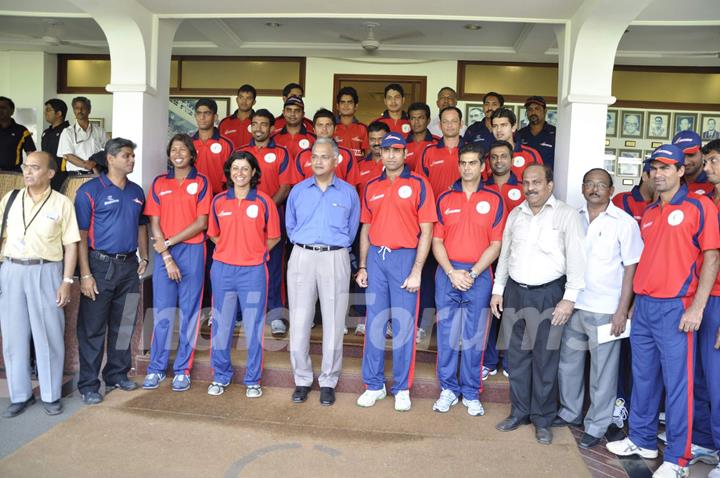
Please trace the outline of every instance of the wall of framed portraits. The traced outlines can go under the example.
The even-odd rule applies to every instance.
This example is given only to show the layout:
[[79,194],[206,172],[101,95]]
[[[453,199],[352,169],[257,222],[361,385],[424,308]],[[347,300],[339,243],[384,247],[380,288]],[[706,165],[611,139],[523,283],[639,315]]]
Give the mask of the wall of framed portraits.
[[[474,123],[483,120],[485,116],[483,110],[481,102],[467,102],[465,105],[465,111],[466,125],[469,126]],[[506,102],[504,107],[511,109],[515,114],[518,120],[517,130],[518,130],[528,125],[528,120],[526,114],[526,110],[523,103]],[[554,126],[557,126],[557,106],[554,104],[547,104],[546,122]]]
[[643,159],[647,158],[656,147],[671,142],[673,136],[679,132],[689,130],[697,132],[705,143],[714,139],[720,139],[720,111],[696,111],[631,108],[611,108],[607,111],[606,132],[605,169],[616,176],[621,190],[627,190],[639,182]]

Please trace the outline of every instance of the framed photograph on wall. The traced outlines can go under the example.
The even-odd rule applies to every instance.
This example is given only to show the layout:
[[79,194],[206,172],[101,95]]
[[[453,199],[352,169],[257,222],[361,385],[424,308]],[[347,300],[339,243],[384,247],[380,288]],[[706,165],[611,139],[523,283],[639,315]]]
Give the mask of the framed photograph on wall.
[[640,176],[642,161],[642,150],[636,149],[622,149],[618,151],[617,166],[617,176],[627,176],[638,177]]
[[609,108],[607,112],[606,129],[606,136],[613,137],[617,136],[617,128],[618,110]]
[[465,116],[466,120],[466,124],[469,128],[469,126],[484,119],[484,112],[482,103],[467,103],[466,106]]
[[643,127],[644,111],[634,110],[623,110],[621,116],[621,130],[620,137],[638,138],[642,138],[643,132]]
[[617,150],[610,148],[605,148],[604,161],[604,169],[613,175],[615,174],[617,159]]
[[698,116],[697,113],[676,113],[674,119],[674,124],[673,135],[674,135],[682,131],[690,130],[691,131],[696,131],[697,121]]
[[720,115],[716,114],[703,114],[701,122],[701,135],[702,141],[710,141],[716,139],[720,139]]
[[671,118],[671,112],[659,112],[649,111],[648,116],[646,132],[646,138],[651,139],[668,139],[670,130]]
[[96,126],[102,128],[104,131],[104,118],[88,118],[89,123]]
[[[194,117],[194,108],[195,104],[199,99],[199,97],[187,97],[171,96],[169,101],[168,120],[168,139],[177,133],[192,134],[198,129]],[[221,120],[229,114],[229,106],[230,102],[229,98],[216,97],[211,99],[216,101],[218,108],[217,117],[215,126],[217,126]]]

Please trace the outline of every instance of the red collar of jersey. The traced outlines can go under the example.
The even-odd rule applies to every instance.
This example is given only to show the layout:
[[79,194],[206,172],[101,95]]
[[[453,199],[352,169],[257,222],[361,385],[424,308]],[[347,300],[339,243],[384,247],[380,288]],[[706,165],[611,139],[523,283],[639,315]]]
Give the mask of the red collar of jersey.
[[[213,134],[211,138],[214,140],[218,140],[222,137],[221,136],[217,127],[213,127]],[[193,140],[197,140],[200,139],[199,135],[199,131],[196,131],[192,137]]]
[[[254,201],[257,197],[257,192],[256,188],[251,188],[248,193],[248,194],[245,199],[249,201]],[[230,187],[227,191],[226,197],[229,199],[235,199],[234,187]]]
[[[405,179],[410,178],[411,176],[411,172],[407,165],[403,165],[403,170],[401,173],[399,177]],[[379,178],[383,180],[387,178],[387,173],[385,169],[383,169],[383,171]]]
[[[197,176],[197,169],[193,166],[191,166],[190,171],[187,176],[188,179],[195,179]],[[175,177],[175,169],[174,167],[170,167],[169,169],[168,167],[167,178],[171,179]]]

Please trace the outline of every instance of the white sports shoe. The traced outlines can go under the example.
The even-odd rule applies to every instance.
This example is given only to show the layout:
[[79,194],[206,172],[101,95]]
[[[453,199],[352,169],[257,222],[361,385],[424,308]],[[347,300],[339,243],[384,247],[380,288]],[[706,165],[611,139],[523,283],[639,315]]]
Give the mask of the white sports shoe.
[[493,376],[497,374],[497,369],[491,369],[485,366],[483,366],[482,371],[482,379],[483,381],[488,380],[489,376]]
[[719,464],[709,472],[707,478],[720,478],[720,464]]
[[364,336],[366,328],[365,323],[358,323],[356,326],[355,331],[355,335],[360,336]]
[[462,402],[465,407],[467,407],[467,411],[469,415],[474,416],[482,416],[485,412],[480,400],[468,400],[463,398]]
[[661,466],[653,473],[652,478],[685,478],[689,477],[689,469],[669,462],[663,462]]
[[384,399],[387,395],[386,390],[383,384],[383,388],[379,390],[366,390],[357,400],[357,405],[363,407],[370,407],[374,406],[377,400]]
[[458,403],[458,398],[451,390],[447,389],[443,389],[438,400],[434,403],[433,407],[433,411],[444,413],[448,412],[450,408]]
[[628,437],[622,440],[610,442],[606,444],[606,448],[612,453],[619,456],[626,456],[637,455],[647,459],[655,459],[658,455],[658,449],[653,450],[639,447],[632,442]]
[[249,398],[258,398],[262,396],[262,390],[260,385],[248,385],[246,389],[246,397]]
[[422,328],[418,328],[417,330],[416,339],[416,344],[420,344],[421,343],[426,339],[427,335],[426,331]]
[[400,390],[395,395],[395,411],[409,411],[411,408],[411,402],[409,394],[409,390]]
[[612,423],[618,428],[623,428],[625,420],[627,420],[628,414],[627,408],[625,406],[625,400],[622,398],[617,398],[615,402],[612,418]]
[[689,465],[692,465],[698,462],[701,462],[710,465],[716,465],[720,462],[720,458],[718,454],[718,450],[711,449],[700,446],[692,443],[691,448],[692,459],[689,461]]

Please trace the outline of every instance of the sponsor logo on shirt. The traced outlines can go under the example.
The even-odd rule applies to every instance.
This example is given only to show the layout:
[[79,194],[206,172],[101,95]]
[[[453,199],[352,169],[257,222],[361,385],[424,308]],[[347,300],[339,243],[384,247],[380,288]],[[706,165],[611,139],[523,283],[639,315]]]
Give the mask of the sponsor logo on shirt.
[[133,202],[134,202],[140,205],[143,205],[143,201],[141,199],[135,198],[134,197]]
[[455,213],[459,213],[462,211],[459,209],[449,209],[449,208],[444,211],[445,216],[446,215],[455,214]]
[[116,199],[111,196],[113,195],[109,195],[104,203],[106,206],[111,204],[118,203],[120,199]]
[[435,160],[429,164],[429,168],[430,167],[442,164],[444,163],[444,160]]
[[379,194],[371,197],[368,202],[371,202],[380,199],[384,198],[384,194]]
[[163,196],[169,194],[173,193],[172,192],[171,190],[164,190],[166,191],[161,191],[159,194],[159,196]]
[[231,211],[227,211],[221,210],[218,214],[219,217],[223,217],[232,215],[232,213]]
[[352,138],[352,141],[357,142],[362,142],[362,139],[356,136]]
[[552,148],[553,146],[551,144],[543,142],[541,142],[540,145],[541,146],[549,148]]
[[642,225],[643,229],[647,228],[653,225],[653,221],[651,221]]
[[230,134],[235,133],[238,131],[234,129],[230,130],[226,130],[224,134]]
[[361,176],[369,174],[371,172],[368,170],[364,171],[360,171],[360,174]]

